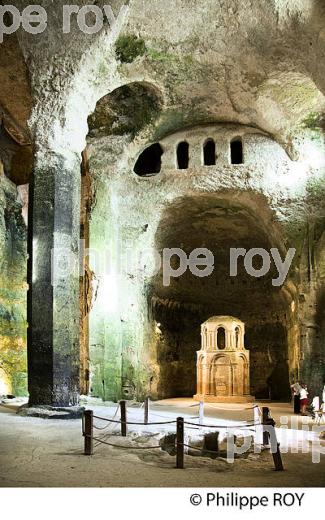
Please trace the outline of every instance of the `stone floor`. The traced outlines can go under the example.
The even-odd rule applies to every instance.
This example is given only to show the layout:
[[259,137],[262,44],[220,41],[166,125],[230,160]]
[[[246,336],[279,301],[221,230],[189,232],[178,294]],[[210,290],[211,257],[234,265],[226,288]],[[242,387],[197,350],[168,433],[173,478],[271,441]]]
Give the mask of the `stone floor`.
[[[110,443],[131,447],[125,450],[105,445],[97,446],[93,457],[83,456],[83,440],[80,420],[61,421],[22,417],[16,413],[20,403],[0,405],[0,487],[7,487],[216,487],[269,487],[304,486],[317,487],[325,485],[325,456],[321,455],[319,464],[312,463],[312,442],[319,437],[311,432],[314,423],[309,419],[304,427],[308,432],[302,431],[304,418],[300,417],[284,437],[284,431],[277,429],[282,449],[290,452],[282,454],[286,472],[274,472],[272,457],[268,451],[238,459],[232,465],[220,458],[215,460],[185,455],[185,470],[175,470],[175,458],[160,450],[154,448],[163,431],[174,432],[175,425],[162,426],[130,427],[128,438],[122,439],[119,435],[119,426],[110,426],[108,430],[97,431],[96,435]],[[198,404],[190,399],[174,399],[151,404],[150,421],[155,422],[174,420],[178,416],[184,416],[187,421],[197,423]],[[253,410],[244,410],[242,405],[206,405],[204,422],[208,424],[238,424],[253,419]],[[113,417],[116,411],[116,404],[91,400],[84,404],[101,417]],[[268,403],[278,424],[282,416],[292,417],[291,405],[279,403]],[[130,402],[129,411],[129,420],[134,422],[143,421],[143,408]],[[299,453],[291,453],[294,439],[298,439]],[[325,443],[321,442],[314,450],[325,452]],[[96,425],[102,427],[107,424],[96,420]],[[304,449],[307,453],[300,452],[304,441]],[[142,445],[146,450],[134,449]],[[194,433],[199,429],[193,426]]]

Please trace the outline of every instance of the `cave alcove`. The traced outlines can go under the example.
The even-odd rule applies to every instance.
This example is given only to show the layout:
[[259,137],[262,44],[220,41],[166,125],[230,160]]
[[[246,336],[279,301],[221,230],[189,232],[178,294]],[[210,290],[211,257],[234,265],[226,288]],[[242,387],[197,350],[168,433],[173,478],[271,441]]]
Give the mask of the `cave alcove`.
[[[230,248],[263,248],[269,251],[271,247],[282,247],[280,229],[270,227],[271,213],[264,198],[248,193],[242,193],[240,197],[231,192],[190,196],[178,199],[166,208],[156,234],[156,246],[161,253],[164,248],[181,248],[189,255],[196,248],[207,248],[213,253],[215,261],[214,273],[204,278],[194,276],[188,269],[182,277],[172,279],[169,287],[164,286],[162,271],[150,281],[149,302],[152,320],[159,332],[155,337],[160,377],[158,387],[159,398],[188,397],[196,393],[196,353],[201,346],[200,325],[214,315],[233,315],[246,324],[245,345],[251,352],[251,394],[257,398],[288,399],[290,395],[288,361],[290,345],[288,332],[293,325],[290,309],[291,303],[281,288],[272,286],[272,279],[277,278],[275,267],[265,277],[255,278],[247,274],[242,262],[238,261],[238,276],[230,278],[230,266],[229,262]],[[172,257],[173,269],[177,268],[178,258]],[[255,268],[259,268],[258,259]]]

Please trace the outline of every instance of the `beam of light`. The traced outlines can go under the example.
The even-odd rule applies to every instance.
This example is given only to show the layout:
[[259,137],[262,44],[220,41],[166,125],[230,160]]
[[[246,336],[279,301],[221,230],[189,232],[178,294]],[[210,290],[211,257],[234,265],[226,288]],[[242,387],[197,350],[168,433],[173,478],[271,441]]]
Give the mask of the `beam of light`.
[[8,378],[5,373],[4,370],[0,369],[0,395],[7,395],[11,393],[11,389],[9,383]]
[[33,250],[33,256],[32,275],[32,281],[34,284],[37,280],[37,270],[38,252],[38,240],[35,238],[34,237],[32,246]]
[[109,274],[105,275],[99,285],[99,294],[98,299],[102,308],[104,312],[113,313],[118,309],[119,296],[118,281],[118,277],[116,273],[112,272]]
[[321,168],[325,168],[325,149],[324,144],[318,141],[310,140],[305,141],[302,145],[301,150],[301,156],[303,161],[307,167],[317,169]]

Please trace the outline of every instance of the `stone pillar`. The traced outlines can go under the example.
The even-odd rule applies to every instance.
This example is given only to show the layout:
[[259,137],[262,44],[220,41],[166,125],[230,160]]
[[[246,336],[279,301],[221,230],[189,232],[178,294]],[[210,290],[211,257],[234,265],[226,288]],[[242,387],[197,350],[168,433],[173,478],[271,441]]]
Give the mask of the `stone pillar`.
[[68,407],[78,404],[79,394],[79,246],[80,220],[80,190],[81,178],[80,165],[81,157],[77,154],[68,153],[66,157],[47,150],[42,153],[38,152],[36,159],[34,178],[32,183],[29,214],[28,313],[28,359],[30,407],[42,405],[57,407]]

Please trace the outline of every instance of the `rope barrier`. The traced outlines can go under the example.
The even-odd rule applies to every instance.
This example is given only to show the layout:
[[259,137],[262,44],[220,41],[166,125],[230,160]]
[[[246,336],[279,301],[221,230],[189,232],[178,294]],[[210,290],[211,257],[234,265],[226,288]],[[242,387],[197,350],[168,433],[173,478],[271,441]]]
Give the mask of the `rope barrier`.
[[[94,426],[93,424],[94,429],[102,431],[111,427],[112,425],[110,422],[109,424],[102,428],[99,427],[94,424]],[[117,405],[115,412],[112,418],[112,420],[114,420],[118,413],[119,409],[119,405]]]
[[[109,433],[105,435],[101,438],[102,442],[104,440],[108,441],[106,440],[113,436],[113,430],[112,433]],[[94,445],[94,448],[97,448],[100,444],[100,442],[96,442],[98,443]]]
[[[162,449],[162,446],[152,446],[144,447],[128,446],[124,446],[111,443],[108,442],[98,438],[93,437],[93,440],[97,441],[99,444],[103,444],[107,445],[111,447],[122,449],[137,450],[145,450],[158,449]],[[200,448],[192,446],[186,444],[182,444],[182,446],[191,449],[206,453],[217,455],[219,453],[216,451],[208,450],[204,448]],[[94,447],[98,447],[98,444],[97,446]]]
[[[146,426],[165,425],[174,424],[178,421],[175,420],[171,421],[146,423],[123,421],[99,417],[94,415],[94,419],[96,419],[107,422],[117,424],[123,424],[139,426]],[[248,422],[245,424],[223,425],[213,425],[215,424],[207,425],[189,422],[184,421],[184,424],[191,426],[199,427],[204,428],[222,428],[220,429],[229,428],[246,428],[254,426],[259,426],[262,424],[253,422]],[[98,430],[103,430],[107,428],[107,426],[103,428],[94,425],[94,428]]]
[[160,422],[148,423],[148,424],[136,422],[120,421],[110,419],[99,417],[94,415],[93,418],[111,423],[119,424],[123,424],[141,426],[152,426],[157,425],[174,424],[177,422],[175,421]]
[[[240,412],[253,410],[258,409],[260,413],[261,415],[262,413],[262,412],[259,405],[255,405],[251,407],[243,408],[239,409],[235,408],[225,408],[223,407],[215,406],[211,403],[205,403],[203,404],[208,405],[218,410],[233,411],[235,411]],[[151,411],[150,414],[154,416],[163,418],[165,416],[160,415],[155,412]],[[199,407],[201,403],[196,403],[198,404],[191,405],[190,408]],[[154,403],[154,402],[150,400],[150,403]],[[195,417],[192,418],[195,419]]]
[[[109,424],[105,427],[108,431],[109,428],[109,433],[108,433],[102,438],[104,439],[108,438],[112,435],[113,431],[117,428],[118,425],[113,423],[107,423]],[[120,408],[120,406],[118,403],[114,416],[111,418],[114,420],[118,413]],[[98,442],[95,446],[95,448],[98,447],[99,443]]]
[[245,428],[245,429],[249,428],[253,426],[260,426],[260,424],[254,423],[247,423],[244,425],[206,425],[188,422],[184,421],[184,425],[198,426],[202,428],[219,428],[223,429],[240,428]]
[[[112,431],[119,425],[148,426],[160,426],[176,424],[176,420],[147,423],[143,422],[115,420],[119,409],[119,404],[112,419],[93,415],[93,419],[109,423],[106,426],[102,427],[93,424],[93,428],[100,432],[112,427]],[[253,421],[239,424],[229,425],[220,425],[210,424],[210,425],[184,421],[184,425],[186,425],[188,429],[200,430],[201,428],[216,429],[242,429],[252,431],[252,427],[260,426],[260,424]],[[100,439],[93,437],[93,440],[97,441],[96,447],[101,443],[105,443],[114,447],[120,447],[120,446],[109,443],[103,440],[111,437],[110,433]],[[259,409],[259,405],[253,405],[255,406],[236,411]],[[158,417],[164,418],[164,416],[151,411],[151,415]],[[83,434],[85,437],[85,432],[84,419],[82,423]],[[139,409],[133,411],[141,411],[145,403],[143,403]],[[138,403],[135,402],[130,402],[131,407]],[[199,406],[201,405],[199,403],[190,407],[191,408]],[[194,417],[189,418],[195,420],[200,418]],[[150,448],[142,448],[146,450]]]
[[151,411],[150,414],[151,415],[156,417],[165,418],[165,416],[163,416],[154,412]]
[[202,447],[203,448],[200,448],[192,446],[185,444],[183,444],[183,447],[187,447],[187,448],[202,452],[206,453],[215,454],[213,455],[218,455],[218,451],[216,451],[208,450]]
[[104,427],[101,428],[95,425],[95,424],[93,425],[94,429],[101,431],[105,430],[111,426],[110,422],[109,424]]
[[114,424],[115,425],[110,424],[109,426],[110,430],[109,428],[108,434],[107,432],[103,437],[104,438],[108,438],[115,434],[115,431],[118,425]]
[[100,444],[104,444],[109,446],[122,449],[135,450],[144,450],[157,449],[161,449],[161,446],[140,447],[126,446],[118,445],[111,443],[109,443],[100,439],[93,437],[92,438]]
[[[108,442],[98,438],[93,437],[93,440],[97,441],[99,443],[94,447],[98,447],[99,444],[103,444],[112,447],[120,449],[139,450],[141,450],[162,449],[162,446],[150,446],[146,447],[130,446],[124,446],[111,443]],[[218,456],[219,452],[218,451],[208,450],[203,447],[202,448],[191,446],[187,444],[181,444],[181,446],[194,450],[199,451],[206,454],[207,453],[211,454],[216,455]]]
[[[145,422],[127,422],[126,404],[125,400],[120,402],[121,412],[121,420],[108,419],[103,417],[95,416],[91,410],[84,412],[83,428],[85,440],[84,451],[85,455],[93,455],[94,451],[94,440],[96,443],[95,448],[102,444],[119,449],[124,449],[132,451],[143,450],[163,449],[161,445],[157,446],[124,446],[108,442],[105,440],[113,435],[106,434],[102,437],[94,437],[94,427],[98,430],[105,430],[109,426],[101,427],[94,425],[94,419],[106,422],[110,425],[121,425],[121,433],[122,437],[127,437],[127,425],[144,426],[167,425],[176,424],[176,469],[184,469],[184,448],[200,451],[202,455],[207,454],[212,454],[217,457],[219,456],[218,449],[214,450],[208,450],[203,447],[201,448],[184,443],[185,428],[199,430],[203,428],[216,430],[225,429],[230,432],[230,438],[235,438],[233,430],[240,429],[243,437],[245,437],[245,432],[253,432],[256,436],[258,432],[257,427],[262,428],[263,438],[263,445],[268,446],[271,434],[267,430],[267,426],[275,427],[275,421],[271,418],[269,408],[263,407],[262,421],[254,415],[254,420],[231,425],[223,424],[203,424],[195,422],[185,421],[183,417],[178,417],[177,420],[151,423],[147,422],[148,416],[147,409],[145,415]],[[272,454],[276,471],[283,471],[284,469],[281,457],[280,444],[277,442],[277,452]],[[260,409],[257,405],[251,409]],[[253,436],[255,444],[257,442],[256,437]],[[201,413],[199,419],[202,421]]]

